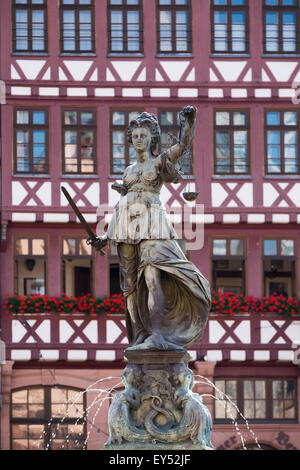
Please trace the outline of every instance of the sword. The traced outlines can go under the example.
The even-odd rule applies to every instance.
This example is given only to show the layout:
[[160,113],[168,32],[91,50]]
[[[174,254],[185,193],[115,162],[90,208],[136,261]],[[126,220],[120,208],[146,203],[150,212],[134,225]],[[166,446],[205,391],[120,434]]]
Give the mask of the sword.
[[[68,192],[65,187],[61,187],[61,189],[66,198],[77,216],[80,222],[88,234],[91,241],[97,240],[97,238],[86,221],[84,217],[76,205],[72,198]],[[106,254],[101,250],[97,250],[100,252],[101,256],[103,256]]]

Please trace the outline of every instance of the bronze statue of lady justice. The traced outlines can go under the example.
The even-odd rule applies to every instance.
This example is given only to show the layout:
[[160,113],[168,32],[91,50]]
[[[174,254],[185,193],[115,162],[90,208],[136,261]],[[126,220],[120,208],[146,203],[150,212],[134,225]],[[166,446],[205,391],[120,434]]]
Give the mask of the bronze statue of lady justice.
[[187,259],[176,240],[177,236],[160,201],[159,195],[164,182],[173,183],[179,182],[182,176],[176,164],[190,148],[193,142],[197,109],[192,106],[186,106],[180,113],[181,127],[177,143],[159,155],[153,154],[160,139],[160,127],[155,115],[144,112],[130,122],[128,129],[128,141],[133,144],[138,160],[124,170],[123,183],[112,185],[121,195],[120,201],[116,207],[105,235],[92,240],[87,240],[96,250],[100,250],[110,241],[117,245],[120,267],[120,284],[126,300],[126,327],[130,346],[126,351],[151,350],[178,350],[182,351],[201,337],[206,324],[211,304],[210,286],[207,280],[196,267]]

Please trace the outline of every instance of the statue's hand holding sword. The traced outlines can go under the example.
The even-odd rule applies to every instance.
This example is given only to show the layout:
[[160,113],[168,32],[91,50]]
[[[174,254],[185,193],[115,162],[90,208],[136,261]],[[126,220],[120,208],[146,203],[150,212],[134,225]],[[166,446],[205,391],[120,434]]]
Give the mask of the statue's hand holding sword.
[[76,205],[72,198],[66,189],[66,188],[62,187],[61,189],[79,220],[89,236],[86,242],[98,251],[99,251],[101,256],[104,256],[105,254],[102,250],[103,247],[107,245],[108,240],[106,236],[100,237],[96,237],[96,236],[93,232],[80,211]]

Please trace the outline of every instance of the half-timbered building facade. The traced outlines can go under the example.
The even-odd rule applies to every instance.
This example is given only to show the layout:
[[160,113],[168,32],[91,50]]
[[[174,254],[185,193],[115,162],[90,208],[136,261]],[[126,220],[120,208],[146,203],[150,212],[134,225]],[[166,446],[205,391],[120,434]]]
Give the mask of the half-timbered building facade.
[[[185,175],[179,184],[165,184],[161,196],[175,222],[182,219],[187,204],[182,194],[195,190],[205,211],[199,213],[196,203],[190,203],[188,216],[194,233],[203,232],[203,247],[188,247],[187,254],[209,280],[213,290],[262,298],[275,293],[298,299],[300,291],[299,238],[300,210],[300,53],[300,0],[0,0],[2,177],[1,198],[1,304],[7,295],[45,294],[54,296],[64,292],[70,296],[90,293],[99,298],[118,292],[118,261],[113,247],[102,257],[90,251],[85,243],[86,235],[60,189],[65,186],[93,229],[109,207],[113,208],[120,197],[111,187],[134,157],[126,138],[126,129],[131,117],[144,110],[159,116],[162,131],[161,150],[172,144],[178,131],[177,111],[189,103],[199,108],[193,151],[181,162]],[[80,314],[1,314],[1,338],[6,346],[5,361],[2,366],[1,449],[70,448],[99,449],[107,439],[106,415],[110,396],[122,386],[123,352],[127,344],[124,316],[115,314],[92,317]],[[190,366],[198,376],[196,386],[214,415],[213,443],[217,449],[259,448],[300,449],[299,422],[300,417],[298,347],[300,343],[300,319],[284,317],[278,312],[266,314],[249,313],[232,317],[211,314],[202,342],[192,346]],[[214,388],[200,376],[204,376],[232,399],[239,411],[221,398],[214,400]]]

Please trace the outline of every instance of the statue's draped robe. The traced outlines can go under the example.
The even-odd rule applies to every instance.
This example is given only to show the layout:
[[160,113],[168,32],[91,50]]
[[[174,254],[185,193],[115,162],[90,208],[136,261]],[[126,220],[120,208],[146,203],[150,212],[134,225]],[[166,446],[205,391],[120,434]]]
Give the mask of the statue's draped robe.
[[162,316],[162,322],[161,331],[166,341],[185,347],[200,339],[204,330],[211,305],[211,297],[209,284],[207,280],[202,274],[185,256],[176,240],[178,238],[159,199],[159,194],[164,182],[178,182],[181,176],[176,167],[168,158],[168,154],[164,153],[158,157],[151,159],[143,164],[137,163],[126,168],[123,178],[123,183],[128,193],[121,198],[115,210],[107,231],[108,238],[118,245],[118,252],[120,260],[120,276],[121,288],[127,300],[126,325],[129,342],[133,344],[140,334],[151,335],[151,327],[148,306],[148,291],[145,280],[144,273],[145,267],[150,264],[161,270],[161,279],[165,300],[165,311]]

